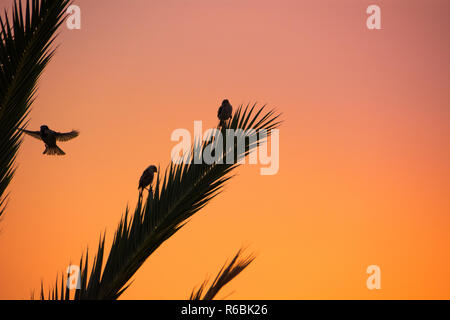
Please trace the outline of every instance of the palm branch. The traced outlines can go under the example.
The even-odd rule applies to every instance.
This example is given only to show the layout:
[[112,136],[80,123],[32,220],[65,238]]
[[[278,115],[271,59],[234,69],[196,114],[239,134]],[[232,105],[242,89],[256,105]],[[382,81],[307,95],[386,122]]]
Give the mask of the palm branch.
[[255,258],[252,254],[244,258],[242,256],[244,250],[240,249],[231,261],[223,266],[215,278],[208,290],[205,292],[208,281],[209,280],[205,280],[202,284],[197,290],[193,290],[190,296],[189,300],[212,300],[223,287],[227,284],[245,269]]
[[[198,150],[204,151],[210,143],[215,143],[216,138],[212,136],[204,142],[196,141],[190,153],[186,157],[191,162],[168,165],[163,176],[158,173],[153,191],[148,193],[145,203],[140,195],[135,209],[132,215],[127,207],[116,231],[105,264],[105,235],[100,237],[99,245],[90,272],[88,266],[88,252],[80,259],[80,266],[81,288],[76,290],[74,299],[116,299],[128,288],[130,279],[152,253],[163,243],[172,236],[187,223],[189,218],[201,209],[220,193],[225,183],[232,177],[231,172],[240,165],[236,162],[230,163],[216,163],[208,164],[202,161],[199,165],[194,163]],[[224,137],[222,159],[226,159],[232,156],[236,159],[241,159],[260,144],[265,142],[265,138],[259,134],[265,131],[269,137],[271,130],[280,126],[279,115],[273,110],[267,111],[265,106],[257,108],[256,104],[252,106],[240,106],[229,123],[220,129]],[[46,296],[41,286],[41,299],[71,299],[69,290],[64,288],[64,280],[61,276],[61,283],[58,289],[59,279]],[[238,147],[237,139],[226,135],[226,129],[242,129],[240,139],[246,136],[244,149]],[[222,280],[217,288],[221,288]],[[207,296],[213,296],[212,291]],[[227,147],[226,141],[230,142]]]
[[0,17],[0,148],[0,216],[4,213],[7,196],[5,192],[15,172],[15,160],[21,141],[22,132],[17,130],[22,125],[26,124],[26,119],[35,96],[39,77],[55,52],[52,47],[55,37],[55,32],[63,21],[63,15],[70,0],[27,0],[23,10],[22,1],[15,0],[13,5],[11,19],[5,10],[4,18]]

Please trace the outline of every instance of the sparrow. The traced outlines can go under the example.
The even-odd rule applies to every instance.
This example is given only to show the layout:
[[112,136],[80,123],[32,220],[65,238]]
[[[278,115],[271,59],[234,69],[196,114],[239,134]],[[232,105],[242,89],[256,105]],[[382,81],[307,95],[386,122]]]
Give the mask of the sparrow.
[[56,145],[56,141],[60,141],[62,142],[70,140],[78,136],[80,131],[74,130],[70,132],[62,133],[54,131],[49,129],[47,125],[43,125],[40,127],[40,131],[31,131],[19,128],[19,130],[31,136],[44,142],[46,147],[43,154],[50,155],[65,155],[65,152]]
[[226,98],[222,103],[218,110],[218,114],[217,115],[220,121],[220,125],[223,126],[228,119],[231,119],[232,115],[232,106]]
[[156,166],[152,165],[151,165],[146,169],[145,169],[140,178],[138,188],[139,189],[141,194],[142,194],[143,189],[144,189],[148,186],[150,186],[149,191],[152,189],[151,184],[154,178],[154,173],[158,171],[157,170]]

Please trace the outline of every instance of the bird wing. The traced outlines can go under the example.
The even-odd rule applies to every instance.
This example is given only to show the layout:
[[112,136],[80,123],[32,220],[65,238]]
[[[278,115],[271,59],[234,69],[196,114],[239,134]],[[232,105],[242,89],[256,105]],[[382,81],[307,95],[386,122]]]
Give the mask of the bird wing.
[[19,130],[37,139],[41,140],[40,131],[31,131],[24,129],[19,128]]
[[147,187],[149,184],[149,176],[147,170],[145,170],[140,178],[139,183],[138,189]]
[[217,116],[220,117],[222,110],[223,106],[220,106],[218,110],[218,112]]
[[233,108],[231,104],[229,104],[229,115],[230,119],[232,116],[232,112]]
[[143,187],[143,180],[144,176],[142,175],[139,180],[138,189],[144,188]]
[[54,132],[55,137],[57,141],[67,141],[72,139],[78,136],[79,135],[79,131],[75,130],[71,130],[73,131],[65,133]]

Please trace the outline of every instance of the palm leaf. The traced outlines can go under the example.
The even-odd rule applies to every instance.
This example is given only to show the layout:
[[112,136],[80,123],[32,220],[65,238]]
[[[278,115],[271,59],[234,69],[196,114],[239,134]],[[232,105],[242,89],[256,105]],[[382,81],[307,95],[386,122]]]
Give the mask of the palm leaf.
[[[105,237],[101,238],[90,272],[88,272],[88,254],[80,261],[81,279],[81,289],[77,290],[74,299],[117,299],[128,286],[131,278],[149,256],[163,243],[172,236],[186,224],[189,218],[206,205],[212,199],[220,193],[225,183],[232,177],[231,172],[240,165],[236,163],[216,163],[208,164],[202,161],[199,165],[194,163],[199,151],[203,152],[212,143],[219,153],[218,140],[213,135],[204,142],[197,140],[186,158],[190,159],[190,163],[170,164],[162,176],[159,169],[153,193],[149,192],[145,202],[140,196],[133,214],[127,209],[116,230],[108,256],[103,266]],[[256,104],[252,107],[248,106],[240,106],[227,126],[220,128],[224,138],[223,152],[219,157],[224,160],[232,156],[236,159],[242,158],[265,140],[259,136],[261,132],[266,131],[268,137],[272,129],[277,128],[281,123],[278,119],[280,115],[272,111],[266,111],[265,105],[255,113]],[[226,129],[242,130],[239,138],[246,137],[243,151],[239,150],[237,140],[232,136],[227,136]],[[44,292],[42,288],[40,298],[45,298]],[[68,296],[60,297],[68,300]],[[52,290],[57,292],[57,286]],[[53,298],[50,294],[46,298]],[[55,292],[54,297],[59,297]]]
[[197,290],[193,290],[190,296],[189,300],[212,300],[223,287],[227,284],[245,269],[255,258],[252,254],[244,258],[242,256],[243,251],[241,248],[237,253],[231,261],[223,266],[215,278],[209,289],[203,294],[205,290],[209,280],[205,280],[202,284]]
[[15,169],[14,163],[21,140],[22,132],[17,130],[21,126],[26,124],[26,119],[35,96],[37,82],[41,74],[55,52],[51,47],[54,40],[56,31],[62,22],[64,13],[70,0],[27,0],[25,10],[22,6],[22,1],[15,0],[13,5],[11,18],[5,10],[4,17],[0,17],[0,128],[0,217],[4,212],[7,200],[6,190],[13,176]]

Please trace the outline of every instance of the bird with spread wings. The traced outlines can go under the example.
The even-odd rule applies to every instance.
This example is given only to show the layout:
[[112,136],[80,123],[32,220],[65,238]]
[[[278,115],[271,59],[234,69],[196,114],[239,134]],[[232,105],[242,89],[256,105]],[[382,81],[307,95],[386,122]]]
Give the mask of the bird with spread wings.
[[62,133],[54,131],[50,129],[46,125],[42,125],[39,131],[31,131],[24,129],[20,128],[19,130],[31,136],[44,142],[46,147],[43,154],[50,155],[65,155],[65,152],[57,146],[56,141],[64,142],[73,139],[79,135],[79,131],[73,130],[70,132]]

